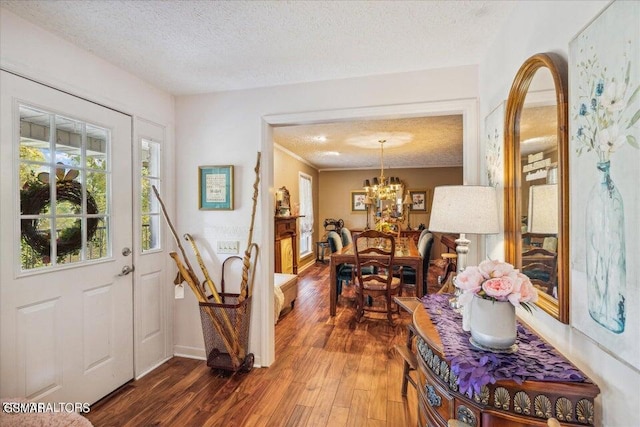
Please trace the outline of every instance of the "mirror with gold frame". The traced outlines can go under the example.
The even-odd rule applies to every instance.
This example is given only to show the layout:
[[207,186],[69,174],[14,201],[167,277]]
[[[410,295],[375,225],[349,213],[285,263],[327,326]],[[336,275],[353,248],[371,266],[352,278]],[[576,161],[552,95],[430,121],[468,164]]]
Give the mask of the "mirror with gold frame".
[[505,126],[505,259],[529,277],[539,292],[538,306],[563,323],[569,323],[569,264],[568,164],[567,67],[563,58],[553,53],[543,53],[529,57],[520,68],[513,82],[506,105]]

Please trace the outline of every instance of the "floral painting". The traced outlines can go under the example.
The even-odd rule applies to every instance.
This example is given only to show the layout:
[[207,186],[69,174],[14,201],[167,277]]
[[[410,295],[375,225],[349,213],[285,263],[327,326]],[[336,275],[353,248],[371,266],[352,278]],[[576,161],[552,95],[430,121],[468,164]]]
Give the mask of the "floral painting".
[[640,13],[640,2],[614,2],[609,6],[570,43],[569,74],[570,161],[571,209],[571,316],[573,325],[595,340],[615,356],[640,369],[640,318],[639,314],[640,288],[640,244],[640,144],[640,27],[637,20]]
[[[496,188],[498,203],[498,212],[503,212],[504,208],[503,194],[504,192],[504,127],[505,105],[502,101],[485,119],[485,125],[483,139],[483,143],[485,150],[485,159],[487,184]],[[504,235],[501,233],[493,235],[487,235],[485,238],[488,258],[496,260],[504,260]],[[504,215],[499,215],[500,229],[504,230]]]
[[368,209],[365,202],[366,198],[366,192],[362,191],[351,191],[351,211],[356,212],[364,212]]

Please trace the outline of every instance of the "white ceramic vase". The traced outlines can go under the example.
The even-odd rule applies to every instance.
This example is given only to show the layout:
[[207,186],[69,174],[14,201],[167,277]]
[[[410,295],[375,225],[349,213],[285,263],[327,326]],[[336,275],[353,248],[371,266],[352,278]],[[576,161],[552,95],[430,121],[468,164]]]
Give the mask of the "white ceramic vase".
[[504,350],[510,350],[516,341],[517,332],[516,323],[515,308],[509,301],[493,301],[474,296],[470,304],[464,309],[470,311],[467,315],[469,318],[469,322],[472,338],[475,343],[487,349]]

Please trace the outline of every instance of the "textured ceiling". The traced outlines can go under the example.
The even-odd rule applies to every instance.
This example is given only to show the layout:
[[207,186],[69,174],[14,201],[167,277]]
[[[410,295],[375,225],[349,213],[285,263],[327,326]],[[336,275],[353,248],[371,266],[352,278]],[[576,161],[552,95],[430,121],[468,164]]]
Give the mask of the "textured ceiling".
[[1,6],[173,94],[190,94],[401,72],[474,64],[478,64],[514,5],[513,1],[168,1],[131,0],[127,1],[0,0]]
[[381,168],[381,147],[380,140],[384,140],[384,168],[431,167],[462,166],[462,116],[439,116],[388,120],[377,120],[342,122],[326,124],[279,127],[274,129],[274,140],[276,144],[304,159],[319,170],[336,169]]
[[[438,68],[478,64],[514,5],[513,1],[226,1],[130,0],[126,1],[0,0],[1,6],[174,95],[184,95]],[[360,168],[379,167],[379,139],[389,140],[385,151],[385,167],[462,166],[462,126],[460,117],[430,117],[398,120],[355,122],[281,128],[276,131],[276,142],[320,169]],[[323,134],[328,141],[321,144],[311,138]],[[341,155],[329,155],[330,150]]]

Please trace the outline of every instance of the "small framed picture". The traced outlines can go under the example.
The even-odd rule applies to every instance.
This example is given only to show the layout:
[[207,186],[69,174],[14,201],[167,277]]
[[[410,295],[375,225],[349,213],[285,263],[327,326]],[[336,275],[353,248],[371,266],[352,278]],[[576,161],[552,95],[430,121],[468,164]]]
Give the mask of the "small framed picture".
[[223,166],[199,166],[199,209],[204,210],[233,210],[233,165],[227,165]]
[[366,212],[366,206],[365,202],[366,196],[366,192],[362,191],[351,191],[351,211],[356,212]]
[[412,202],[410,206],[410,211],[418,211],[427,212],[429,204],[428,196],[429,192],[426,190],[409,190],[410,197]]

